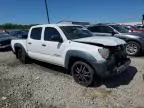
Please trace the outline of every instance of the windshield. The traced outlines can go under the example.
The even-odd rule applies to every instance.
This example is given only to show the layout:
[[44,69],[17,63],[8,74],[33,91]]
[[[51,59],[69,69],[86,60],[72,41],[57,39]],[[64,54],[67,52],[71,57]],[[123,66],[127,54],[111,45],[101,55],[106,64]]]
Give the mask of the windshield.
[[68,40],[70,40],[82,38],[89,37],[93,36],[91,32],[87,29],[83,27],[79,26],[62,26],[60,27],[66,36]]
[[130,31],[128,30],[124,27],[120,25],[109,25],[112,27],[118,31],[118,32],[123,33],[128,33]]

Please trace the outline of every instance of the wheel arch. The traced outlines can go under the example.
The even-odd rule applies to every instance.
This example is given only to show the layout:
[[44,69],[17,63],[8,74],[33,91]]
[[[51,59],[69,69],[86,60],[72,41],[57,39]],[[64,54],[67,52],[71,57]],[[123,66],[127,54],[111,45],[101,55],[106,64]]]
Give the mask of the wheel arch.
[[83,61],[87,63],[96,71],[93,66],[92,63],[92,62],[96,62],[96,60],[92,55],[88,53],[83,51],[71,50],[67,52],[65,59],[65,67],[68,72],[70,72],[71,66],[72,66],[74,62],[79,61]]
[[129,42],[135,42],[139,44],[140,45],[140,49],[142,49],[142,44],[139,40],[130,39],[126,40],[127,44]]
[[[25,51],[26,52],[25,48],[20,44],[18,43],[17,42],[14,46],[15,53],[17,58],[18,58],[18,50],[21,49]],[[28,55],[27,52],[26,54]]]

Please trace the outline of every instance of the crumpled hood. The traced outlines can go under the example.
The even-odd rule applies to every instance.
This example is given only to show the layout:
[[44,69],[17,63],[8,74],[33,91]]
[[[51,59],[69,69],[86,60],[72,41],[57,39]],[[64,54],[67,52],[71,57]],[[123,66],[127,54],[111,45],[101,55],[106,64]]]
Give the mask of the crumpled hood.
[[118,38],[107,36],[104,37],[100,36],[95,36],[91,37],[77,39],[72,40],[76,42],[89,43],[94,44],[98,44],[106,46],[115,46],[125,44],[125,41],[122,40]]

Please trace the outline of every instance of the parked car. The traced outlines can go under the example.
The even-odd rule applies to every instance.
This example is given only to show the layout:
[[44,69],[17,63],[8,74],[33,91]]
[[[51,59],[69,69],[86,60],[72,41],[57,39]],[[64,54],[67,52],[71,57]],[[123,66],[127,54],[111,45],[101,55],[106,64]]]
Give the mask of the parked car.
[[31,27],[31,28],[28,34],[28,38],[26,39],[22,39],[12,40],[11,42],[11,46],[14,53],[19,60],[23,63],[24,63],[28,62],[29,58],[35,59],[41,61],[54,64],[66,68],[67,72],[70,72],[76,82],[82,85],[87,86],[91,85],[94,80],[94,76],[96,75],[102,77],[106,77],[115,75],[125,71],[128,67],[130,63],[130,59],[129,59],[124,51],[124,45],[127,44],[123,40],[113,37],[95,37],[90,31],[83,27],[70,24],[48,24],[46,25],[40,25]]
[[12,39],[19,39],[17,38],[26,39],[28,34],[28,33],[25,29],[24,31],[22,30],[8,30],[10,31],[5,30],[2,32],[0,32],[0,49],[1,51],[6,50],[11,48],[10,45]]
[[138,28],[142,28],[144,25],[140,24],[134,25]]
[[9,32],[8,30],[8,34],[13,37],[18,38],[22,38],[26,39],[28,35],[28,30],[10,30]]
[[14,38],[9,35],[9,34],[2,32],[0,34],[0,50],[10,49],[10,45],[11,39],[12,39]]
[[144,25],[136,25],[136,26],[139,31],[144,32]]
[[144,32],[143,30],[141,30],[134,26],[130,25],[121,25],[130,32]]
[[125,47],[125,50],[128,55],[134,56],[140,54],[140,52],[144,51],[144,33],[140,32],[129,32],[129,30],[125,29],[126,28],[121,25],[115,24],[95,24],[97,25],[92,25],[87,28],[96,35],[99,36],[111,36],[119,38],[125,40],[127,43]]

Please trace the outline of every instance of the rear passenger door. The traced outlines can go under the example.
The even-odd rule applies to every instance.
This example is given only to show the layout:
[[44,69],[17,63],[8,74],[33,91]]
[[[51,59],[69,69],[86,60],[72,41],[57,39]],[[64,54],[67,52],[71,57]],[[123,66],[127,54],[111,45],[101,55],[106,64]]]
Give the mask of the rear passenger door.
[[40,59],[41,55],[40,56],[42,42],[41,42],[42,28],[43,27],[36,27],[38,28],[33,28],[31,31],[30,35],[27,40],[27,43],[28,53],[31,58]]

